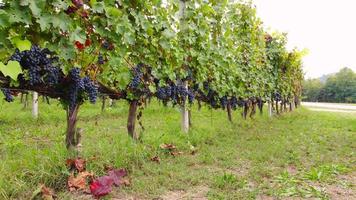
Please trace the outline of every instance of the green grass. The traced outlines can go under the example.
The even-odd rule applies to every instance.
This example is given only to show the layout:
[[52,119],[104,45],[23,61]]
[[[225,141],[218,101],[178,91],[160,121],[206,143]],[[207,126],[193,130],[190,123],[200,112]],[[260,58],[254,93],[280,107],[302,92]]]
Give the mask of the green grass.
[[[100,113],[100,105],[83,105],[79,115],[80,120],[78,126],[84,128],[81,156],[87,160],[87,169],[98,175],[105,175],[105,166],[111,166],[128,169],[132,186],[115,190],[108,198],[120,195],[131,195],[144,199],[151,199],[159,197],[170,191],[189,192],[202,187],[208,188],[205,195],[210,199],[254,199],[261,196],[269,196],[280,198],[290,196],[329,199],[329,195],[326,186],[340,183],[339,176],[343,174],[350,177],[355,168],[356,115],[341,113],[321,113],[300,109],[292,113],[286,113],[281,116],[269,118],[265,115],[256,115],[254,119],[242,120],[239,112],[234,112],[233,124],[229,123],[225,112],[211,110],[204,108],[200,111],[192,107],[192,118],[193,126],[189,134],[185,134],[180,131],[180,114],[178,108],[164,107],[153,101],[143,112],[143,123],[145,128],[141,142],[134,142],[127,136],[126,123],[128,105],[122,101],[113,108],[107,108],[104,113]],[[78,199],[75,195],[66,192],[66,181],[68,174],[65,164],[65,159],[74,156],[67,152],[64,145],[65,113],[60,106],[52,99],[52,105],[40,104],[40,118],[33,120],[29,109],[23,110],[19,102],[8,104],[0,101],[0,199],[28,199],[41,182],[55,189],[60,199]],[[174,157],[159,149],[161,143],[172,143],[184,154]],[[154,156],[160,156],[161,164],[149,160]],[[352,184],[348,182],[342,186],[352,188]],[[196,148],[196,154],[191,154],[191,147]]]

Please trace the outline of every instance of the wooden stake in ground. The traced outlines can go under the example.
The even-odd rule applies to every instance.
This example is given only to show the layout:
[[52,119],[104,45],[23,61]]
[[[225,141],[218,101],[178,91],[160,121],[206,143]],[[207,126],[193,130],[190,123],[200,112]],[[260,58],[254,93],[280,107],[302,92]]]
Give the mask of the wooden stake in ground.
[[[186,104],[186,98],[183,102],[183,105],[181,107],[181,124],[182,130],[184,133],[188,133],[189,131],[189,114]],[[185,82],[183,82],[184,87],[188,90],[188,84],[186,80]]]
[[271,117],[272,117],[273,113],[272,112],[272,105],[270,100],[268,103],[268,116]]
[[32,108],[32,115],[34,118],[38,118],[38,94],[37,92],[33,92]]
[[[186,105],[186,99],[184,99],[182,103],[181,110],[181,126],[182,130],[184,133],[188,133],[189,131],[189,117],[188,108],[187,110],[185,103]],[[185,16],[185,7],[186,9],[185,1],[183,0],[181,0],[179,6],[179,13],[181,26],[184,31],[185,20],[184,18]],[[189,82],[185,81],[182,83],[184,87],[188,90],[188,83]]]

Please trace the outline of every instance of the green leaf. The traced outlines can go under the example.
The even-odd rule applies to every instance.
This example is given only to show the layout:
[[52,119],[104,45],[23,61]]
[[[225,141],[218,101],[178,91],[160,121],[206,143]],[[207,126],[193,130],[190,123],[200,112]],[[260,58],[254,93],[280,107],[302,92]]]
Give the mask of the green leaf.
[[45,8],[46,2],[46,0],[30,0],[30,4],[29,6],[34,16],[40,16],[42,12]]
[[59,28],[63,31],[68,31],[69,29],[69,25],[71,22],[69,17],[65,13],[61,13],[58,15],[53,15],[52,17],[52,21],[51,21],[53,25],[53,27]]
[[62,10],[63,10],[67,9],[69,5],[68,4],[68,3],[62,0],[55,0],[52,4],[53,6]]
[[18,75],[22,73],[22,70],[20,64],[16,61],[9,61],[7,65],[5,65],[2,63],[0,63],[0,70],[3,74],[4,76],[8,76],[12,79],[16,81],[18,76]]
[[48,14],[45,14],[41,16],[36,20],[40,25],[40,27],[42,31],[48,30],[51,26],[52,18],[52,16]]
[[78,26],[70,35],[70,40],[73,41],[78,41],[82,43],[84,43],[86,38],[86,35],[84,31],[82,31],[82,28]]
[[0,10],[0,27],[5,27],[9,26],[10,22],[9,24],[9,17],[6,12],[7,11]]
[[27,40],[21,40],[20,38],[16,37],[17,38],[13,38],[12,41],[12,42],[16,48],[17,48],[21,51],[30,50],[31,48],[31,42]]
[[103,13],[104,11],[105,6],[104,2],[96,2],[96,1],[94,2],[90,1],[90,4],[92,8],[93,12],[98,13]]
[[151,86],[150,84],[149,89],[151,93],[155,93],[156,91],[156,86],[155,88],[152,84]]

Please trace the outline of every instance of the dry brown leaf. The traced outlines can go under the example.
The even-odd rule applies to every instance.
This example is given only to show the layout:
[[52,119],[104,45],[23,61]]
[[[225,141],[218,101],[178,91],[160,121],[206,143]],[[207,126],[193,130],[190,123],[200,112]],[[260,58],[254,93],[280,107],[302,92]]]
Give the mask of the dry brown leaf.
[[150,159],[150,160],[154,162],[160,163],[160,158],[157,156],[155,156]]
[[74,163],[76,168],[79,172],[81,172],[85,170],[85,166],[86,162],[84,159],[80,158],[79,158],[77,159],[76,159]]
[[80,172],[84,171],[85,170],[85,166],[86,162],[84,159],[80,158],[75,158],[77,159],[67,159],[66,162],[67,167],[69,167],[71,169],[75,169],[79,171]]
[[42,185],[41,188],[42,198],[45,200],[53,200],[57,197],[56,196],[53,190],[49,188],[44,185]]
[[131,181],[127,178],[124,178],[120,179],[119,183],[120,181],[120,185],[129,186],[131,185]]
[[85,171],[83,172],[81,172],[75,177],[73,173],[69,176],[67,183],[68,183],[68,187],[69,191],[84,190],[87,188],[87,178],[93,176],[93,174]]
[[170,154],[175,157],[184,153],[180,151],[178,152],[171,152]]
[[166,150],[172,151],[172,150],[176,149],[176,146],[172,144],[166,144],[164,143],[160,145],[160,148]]

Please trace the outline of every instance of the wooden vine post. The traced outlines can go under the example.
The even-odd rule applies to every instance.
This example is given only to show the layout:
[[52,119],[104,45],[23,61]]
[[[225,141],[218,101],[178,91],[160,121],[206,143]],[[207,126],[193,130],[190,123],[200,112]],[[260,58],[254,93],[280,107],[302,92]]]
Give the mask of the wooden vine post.
[[[186,101],[187,99],[185,98],[182,103],[181,110],[181,126],[182,130],[184,133],[188,133],[189,131],[189,113],[186,105]],[[184,22],[185,11],[186,5],[184,0],[180,0],[179,9],[180,21],[181,25],[183,28],[180,28],[184,30]],[[188,90],[188,83],[189,82],[185,81],[182,83],[184,87]]]
[[33,92],[32,107],[32,114],[33,118],[38,118],[38,94],[37,92]]
[[[186,104],[186,100],[188,99],[184,99],[183,104],[181,107],[181,115],[182,117],[181,126],[184,133],[188,133],[189,131],[189,114]],[[187,89],[188,89],[188,84],[186,80],[185,82],[183,82],[184,87]]]
[[271,117],[273,116],[272,110],[272,106],[271,101],[268,101],[268,116]]

